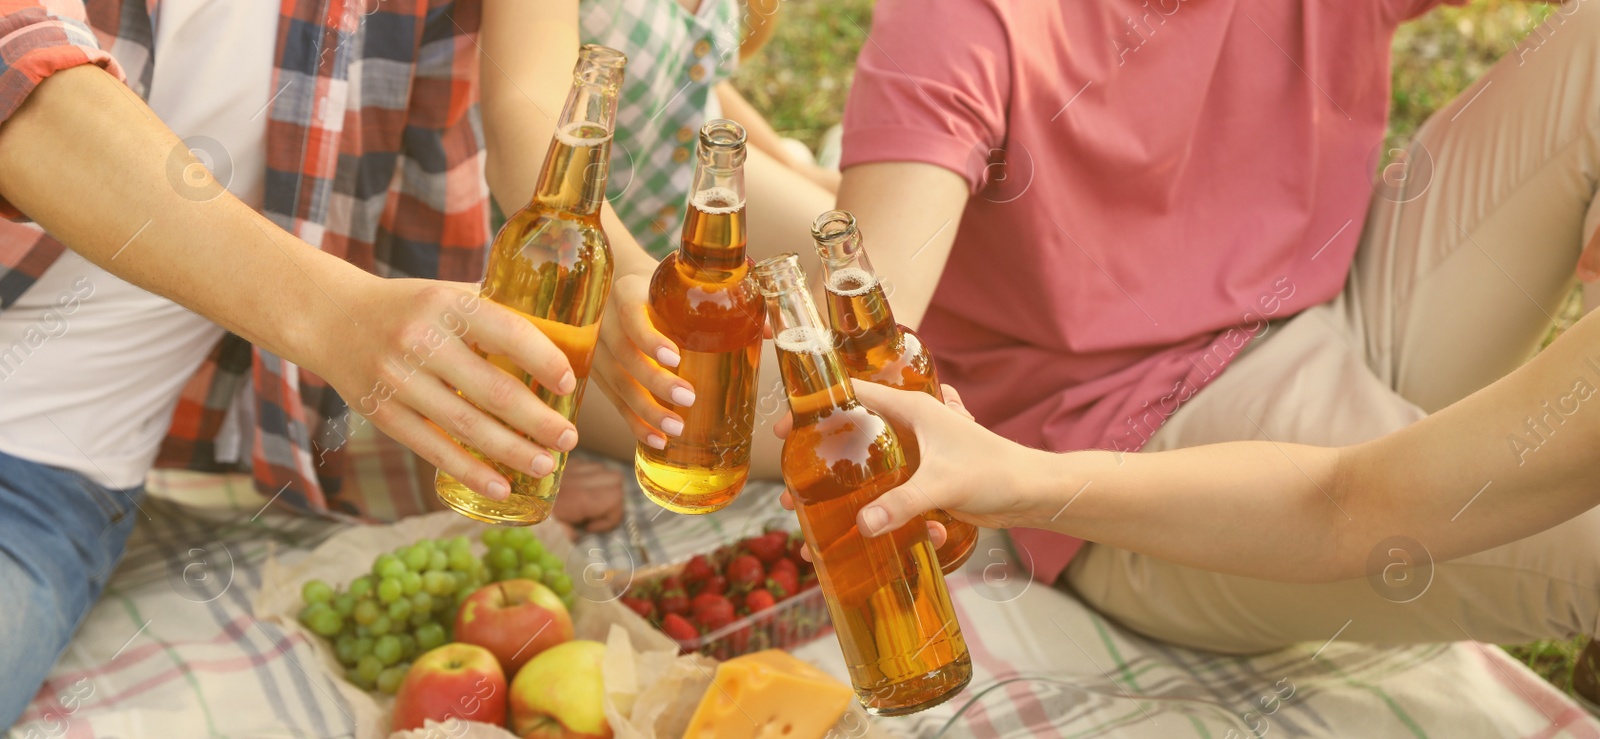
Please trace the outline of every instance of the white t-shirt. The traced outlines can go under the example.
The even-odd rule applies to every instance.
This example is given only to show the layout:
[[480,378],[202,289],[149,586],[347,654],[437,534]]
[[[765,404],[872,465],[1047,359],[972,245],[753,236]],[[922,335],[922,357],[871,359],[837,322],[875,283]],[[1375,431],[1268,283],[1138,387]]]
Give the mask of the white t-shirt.
[[[141,484],[165,434],[180,391],[224,332],[218,326],[172,302],[131,285],[69,251],[61,256],[17,302],[0,313],[0,452],[46,464],[75,470],[108,487],[121,489]],[[258,209],[262,203],[265,177],[267,105],[270,98],[279,3],[262,0],[162,0],[156,20],[149,105],[239,199]],[[141,236],[125,248],[139,250]],[[118,60],[132,68],[135,60]]]

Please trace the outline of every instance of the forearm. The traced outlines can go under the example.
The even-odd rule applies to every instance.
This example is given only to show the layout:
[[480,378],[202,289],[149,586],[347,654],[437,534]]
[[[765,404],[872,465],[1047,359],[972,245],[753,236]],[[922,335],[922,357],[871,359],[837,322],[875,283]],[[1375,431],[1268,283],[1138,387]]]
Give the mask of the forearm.
[[892,302],[896,321],[914,329],[918,327],[931,303],[949,257],[968,196],[967,186],[959,174],[933,165],[913,162],[887,162],[853,166],[846,170],[838,192],[837,208],[854,213],[876,273],[893,285]]
[[1030,451],[1028,460],[1015,464],[1016,486],[1031,504],[1024,523],[1206,569],[1277,580],[1322,581],[1362,576],[1370,553],[1387,538],[1404,537],[1421,544],[1434,561],[1444,561],[1520,539],[1571,518],[1600,502],[1600,359],[1600,315],[1591,315],[1525,366],[1495,384],[1403,430],[1355,447],[1332,449],[1266,441],[1235,442],[1151,454],[1081,453],[1054,456]]
[[171,299],[280,356],[299,362],[324,321],[343,314],[336,300],[354,282],[374,277],[289,235],[223,190],[148,107],[113,77],[97,67],[83,65],[47,77],[0,130],[0,194],[70,248],[102,268],[138,286]]
[[1027,450],[1030,459],[1014,465],[1017,484],[1031,503],[1026,524],[1204,569],[1278,580],[1313,581],[1332,579],[1336,574],[1326,568],[1328,554],[1336,548],[1341,528],[1351,525],[1335,503],[1338,450],[1264,442],[1241,442],[1147,454],[1126,454],[1098,451],[1057,454]]
[[759,149],[788,167],[794,167],[797,163],[791,153],[781,142],[782,137],[772,127],[737,90],[730,82],[721,82],[714,88],[724,117],[737,122],[746,129],[748,143],[751,147]]
[[[532,3],[527,0],[486,2],[480,64],[482,91],[481,95],[487,154],[486,175],[492,196],[507,215],[530,202],[558,119],[571,87],[572,69],[579,53],[576,1]],[[644,251],[607,203],[602,207],[602,224],[610,240],[618,274],[653,272],[656,262]]]

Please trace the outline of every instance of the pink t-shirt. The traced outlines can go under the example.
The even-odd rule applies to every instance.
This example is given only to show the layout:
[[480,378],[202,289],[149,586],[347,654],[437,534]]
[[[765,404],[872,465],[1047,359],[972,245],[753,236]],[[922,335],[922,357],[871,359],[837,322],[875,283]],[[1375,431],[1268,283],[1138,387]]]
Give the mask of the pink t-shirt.
[[[934,351],[943,380],[957,387],[980,422],[1020,443],[1057,451],[1097,448],[1138,450],[1181,404],[1216,377],[1264,325],[1330,299],[1341,290],[1362,229],[1388,114],[1391,38],[1398,23],[1436,6],[1435,0],[880,0],[860,58],[844,122],[844,166],[891,161],[927,162],[963,174],[972,189],[949,261],[920,331]],[[1053,580],[1082,542],[1031,529],[1013,532],[1039,578]]]

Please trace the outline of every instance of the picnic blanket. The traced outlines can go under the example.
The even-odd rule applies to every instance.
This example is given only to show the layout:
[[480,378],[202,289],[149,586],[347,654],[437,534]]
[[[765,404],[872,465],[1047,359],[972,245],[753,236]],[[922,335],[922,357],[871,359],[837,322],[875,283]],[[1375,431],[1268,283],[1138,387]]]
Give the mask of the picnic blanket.
[[[1063,592],[1029,580],[1010,558],[1003,534],[987,532],[971,562],[947,579],[975,666],[969,688],[942,706],[904,718],[877,720],[887,734],[905,737],[1360,737],[1600,737],[1600,725],[1554,688],[1494,646],[1466,643],[1379,648],[1339,643],[1307,644],[1252,658],[1224,657],[1173,647],[1126,632]],[[335,682],[342,678],[323,668],[304,636],[255,619],[250,604],[269,556],[289,565],[345,525],[279,513],[253,491],[247,478],[158,473],[123,563],[11,736],[23,739],[50,737],[350,737],[359,729]],[[617,571],[682,558],[777,520],[794,528],[794,516],[777,506],[774,486],[753,483],[735,505],[714,515],[691,517],[665,513],[632,491],[627,526],[577,541],[569,566],[575,579],[593,564]],[[843,681],[847,672],[831,635],[794,651]]]

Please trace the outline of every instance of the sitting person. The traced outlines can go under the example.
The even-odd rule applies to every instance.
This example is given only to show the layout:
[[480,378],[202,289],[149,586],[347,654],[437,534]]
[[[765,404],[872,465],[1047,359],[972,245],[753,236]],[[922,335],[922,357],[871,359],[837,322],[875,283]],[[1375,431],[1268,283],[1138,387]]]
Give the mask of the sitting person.
[[[578,431],[522,386],[504,393],[503,373],[473,353],[474,345],[510,357],[542,384],[568,393],[577,383],[565,355],[518,314],[477,297],[488,242],[490,197],[512,210],[529,200],[583,38],[635,42],[626,118],[642,124],[620,140],[667,157],[631,168],[636,184],[602,211],[619,263],[653,263],[645,250],[661,240],[650,224],[680,218],[690,170],[672,155],[682,133],[710,116],[737,49],[737,7],[729,0],[707,0],[691,14],[672,0],[448,1],[406,4],[158,2],[136,8],[119,0],[1,0],[0,211],[34,221],[0,223],[0,585],[16,602],[1,620],[10,636],[0,649],[0,726],[9,726],[23,710],[106,582],[135,523],[152,461],[210,471],[250,469],[263,496],[295,509],[357,520],[392,518],[429,507],[434,465],[484,493],[508,489],[504,477],[445,435],[471,426],[473,443],[493,459],[537,475],[550,471],[552,449],[573,450]],[[591,527],[614,526],[619,518],[621,478],[613,472],[576,465],[557,515]],[[368,464],[352,465],[348,441],[375,428],[416,454],[380,447]],[[811,174],[794,171],[763,158],[777,186],[825,193]],[[419,336],[449,336],[401,377]],[[790,217],[802,225],[815,214],[809,205]]]
[[[1392,32],[1440,0],[1243,4],[1162,0],[1136,7],[1107,3],[977,0],[881,0],[860,59],[845,116],[840,208],[855,213],[879,273],[893,281],[895,316],[919,332],[980,423],[1010,440],[1054,452],[1091,449],[1159,451],[1234,440],[1340,447],[1405,429],[1504,376],[1536,349],[1571,288],[1585,238],[1600,222],[1596,195],[1600,156],[1600,4],[1574,2],[1552,9],[1546,26],[1426,123],[1410,145],[1385,146]],[[1361,581],[1293,585],[1246,575],[1236,551],[1297,541],[1256,513],[1219,529],[1165,528],[1173,547],[1231,530],[1207,560],[1174,561],[1120,547],[1118,536],[1085,544],[1056,530],[1015,528],[1014,540],[1037,579],[1071,588],[1099,610],[1144,635],[1223,653],[1260,652],[1300,641],[1416,642],[1473,639],[1507,644],[1596,632],[1600,617],[1600,512],[1558,505],[1573,520],[1545,529],[1528,520],[1455,545],[1437,543],[1436,557],[1504,541],[1472,557],[1441,564],[1425,597],[1400,605]],[[1522,429],[1530,469],[1561,453],[1540,408],[1532,400],[1497,437]],[[607,346],[651,357],[667,343],[645,327],[619,322]],[[634,421],[655,428],[664,412],[645,392],[628,399]],[[777,444],[757,445],[753,472],[776,477]],[[1487,479],[1475,479],[1452,500],[1459,509]],[[1189,564],[1235,564],[1234,574],[1215,574]],[[670,387],[671,380],[642,374],[645,388]],[[1600,275],[1593,247],[1581,277]]]

